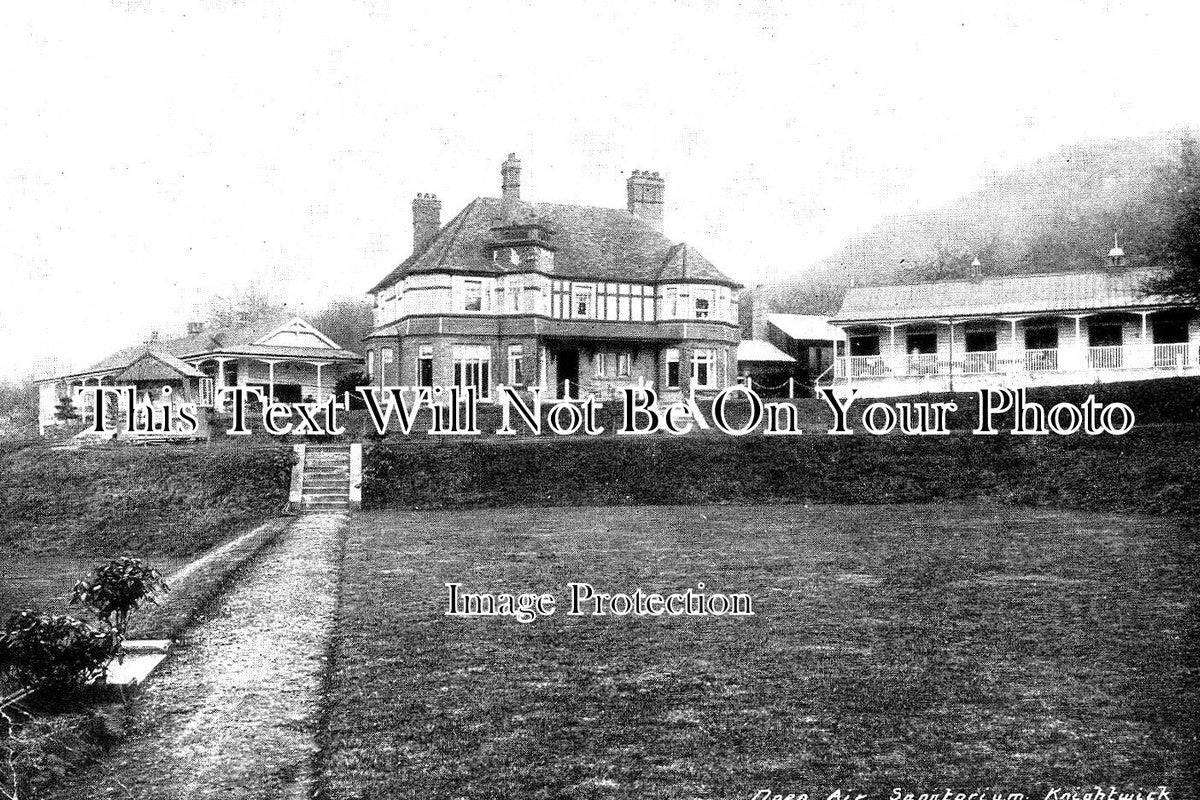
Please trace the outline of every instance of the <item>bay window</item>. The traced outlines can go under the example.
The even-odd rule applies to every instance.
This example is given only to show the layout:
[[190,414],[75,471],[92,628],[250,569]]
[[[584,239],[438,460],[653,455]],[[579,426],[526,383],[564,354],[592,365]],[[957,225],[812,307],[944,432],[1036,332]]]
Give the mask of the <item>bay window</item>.
[[472,386],[476,387],[479,398],[490,398],[490,366],[491,352],[489,346],[455,345],[453,349],[453,378],[454,386],[465,389]]

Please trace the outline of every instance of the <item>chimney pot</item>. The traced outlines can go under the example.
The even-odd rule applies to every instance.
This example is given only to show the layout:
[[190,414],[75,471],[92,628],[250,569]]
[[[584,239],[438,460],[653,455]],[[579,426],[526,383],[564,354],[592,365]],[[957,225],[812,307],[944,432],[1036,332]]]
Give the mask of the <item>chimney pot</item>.
[[187,329],[188,335],[197,335],[203,332],[204,328],[204,323],[199,321],[188,322]]

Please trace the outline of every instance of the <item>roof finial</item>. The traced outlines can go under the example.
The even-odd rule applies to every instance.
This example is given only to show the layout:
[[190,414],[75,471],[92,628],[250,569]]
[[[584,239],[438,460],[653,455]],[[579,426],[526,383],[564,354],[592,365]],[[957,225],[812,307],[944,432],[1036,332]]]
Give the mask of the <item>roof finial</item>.
[[1114,245],[1109,254],[1109,261],[1111,266],[1118,266],[1122,265],[1125,254],[1124,250],[1119,245],[1118,233],[1114,230]]

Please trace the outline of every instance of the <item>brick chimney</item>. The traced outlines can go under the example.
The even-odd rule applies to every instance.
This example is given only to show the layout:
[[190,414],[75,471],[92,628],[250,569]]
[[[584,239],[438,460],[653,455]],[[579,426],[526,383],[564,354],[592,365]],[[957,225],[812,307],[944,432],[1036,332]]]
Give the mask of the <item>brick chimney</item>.
[[627,196],[628,210],[659,232],[663,231],[663,212],[665,189],[665,182],[658,172],[634,170],[627,182]]
[[420,193],[414,199],[412,204],[413,218],[413,253],[420,252],[438,232],[441,226],[440,221],[441,203],[435,194]]
[[516,220],[518,212],[518,205],[520,198],[520,183],[521,163],[514,153],[510,153],[502,165],[502,191],[501,214],[505,222],[511,222]]
[[187,324],[187,335],[192,336],[197,335],[203,332],[204,328],[204,323],[199,321],[192,321]]

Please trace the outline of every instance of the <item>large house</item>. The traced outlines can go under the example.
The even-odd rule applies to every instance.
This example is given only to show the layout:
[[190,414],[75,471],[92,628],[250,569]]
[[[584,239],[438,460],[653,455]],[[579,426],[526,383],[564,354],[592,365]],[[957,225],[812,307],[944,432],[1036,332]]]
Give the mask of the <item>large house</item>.
[[1194,307],[1142,291],[1153,269],[1126,267],[1121,249],[1113,248],[1107,268],[1088,271],[952,280],[906,285],[850,288],[832,322],[843,331],[849,348],[837,357],[828,384],[857,388],[862,396],[884,397],[935,391],[970,391],[985,386],[1022,387],[1139,380],[1200,373],[1200,319]]
[[[144,344],[119,350],[83,370],[39,381],[39,430],[58,423],[56,412],[64,397],[70,397],[87,417],[95,394],[80,391],[90,386],[103,385],[136,386],[139,400],[154,406],[193,403],[202,408],[215,406],[222,387],[243,386],[259,388],[265,398],[281,402],[324,402],[331,394],[340,376],[361,371],[362,357],[342,347],[301,317],[287,316],[254,325],[207,330],[202,323],[190,323],[184,336],[161,340],[155,332]],[[173,391],[164,395],[162,387],[169,386]]]
[[620,209],[532,202],[520,198],[521,162],[513,154],[502,164],[501,198],[476,197],[443,226],[439,199],[422,193],[413,202],[413,253],[368,291],[374,302],[375,326],[367,339],[367,371],[373,385],[476,387],[482,399],[494,398],[497,384],[543,388],[547,397],[609,396],[622,386],[649,385],[666,398],[715,392],[737,380],[738,285],[687,243],[670,241],[663,233],[665,180],[657,173],[634,171],[627,181],[627,207]]

